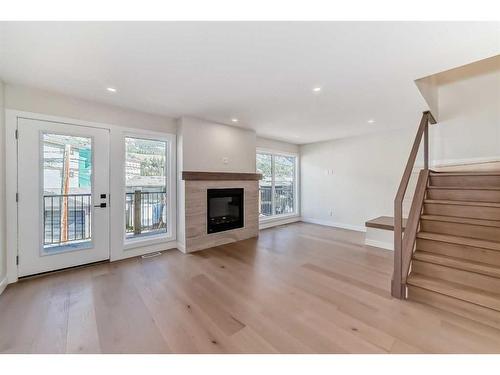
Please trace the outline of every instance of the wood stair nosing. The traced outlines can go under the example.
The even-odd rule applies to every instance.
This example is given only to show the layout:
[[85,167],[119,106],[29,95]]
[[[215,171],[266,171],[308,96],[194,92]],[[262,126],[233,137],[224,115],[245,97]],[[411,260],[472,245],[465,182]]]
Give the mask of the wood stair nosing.
[[455,175],[437,175],[431,174],[429,178],[429,186],[439,186],[446,187],[453,186],[465,188],[496,188],[500,187],[500,175],[496,174]]
[[484,225],[475,223],[459,222],[443,220],[430,220],[423,217],[420,221],[420,230],[428,232],[451,235],[459,234],[464,237],[479,239],[485,239],[489,241],[500,242],[500,227],[493,225]]
[[500,171],[448,171],[450,172],[443,171],[443,172],[431,170],[429,174],[431,175],[429,176],[500,176]]
[[474,171],[437,171],[432,169],[429,171],[429,175],[434,176],[500,176],[500,170],[496,170]]
[[425,199],[424,204],[450,205],[459,206],[470,206],[485,207],[489,207],[500,208],[500,203],[494,202],[469,201],[449,200],[429,199]]
[[442,186],[438,186],[429,184],[427,187],[428,189],[439,190],[464,190],[483,191],[481,190],[490,191],[496,191],[500,190],[500,185],[499,187],[495,186],[454,186],[450,185]]
[[451,223],[473,225],[491,227],[496,227],[500,228],[500,220],[495,220],[481,219],[461,217],[450,216],[440,215],[430,215],[424,214],[419,218],[422,220],[435,221]]
[[500,251],[500,243],[494,241],[490,241],[478,239],[473,238],[450,235],[421,231],[417,233],[417,238],[429,240],[450,243],[459,245],[463,245],[472,247],[481,248],[489,250]]
[[426,199],[424,202],[424,214],[426,215],[459,217],[474,219],[500,221],[500,204],[487,202],[467,202],[443,200],[436,200]]
[[460,188],[452,187],[442,187],[428,186],[426,194],[427,199],[438,200],[466,201],[479,202],[491,202],[500,203],[500,189],[496,188],[482,189]]

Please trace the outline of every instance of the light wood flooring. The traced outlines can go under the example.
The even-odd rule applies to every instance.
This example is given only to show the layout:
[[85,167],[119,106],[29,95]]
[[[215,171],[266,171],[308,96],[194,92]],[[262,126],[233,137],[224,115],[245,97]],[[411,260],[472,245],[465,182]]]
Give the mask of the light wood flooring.
[[52,274],[10,285],[0,297],[0,352],[31,353],[389,353],[433,353],[500,352],[500,330],[414,302],[394,300],[390,295],[392,252],[363,245],[363,233],[301,223],[261,231],[260,237],[214,248],[187,255],[171,249],[158,257],[147,259],[137,258]]

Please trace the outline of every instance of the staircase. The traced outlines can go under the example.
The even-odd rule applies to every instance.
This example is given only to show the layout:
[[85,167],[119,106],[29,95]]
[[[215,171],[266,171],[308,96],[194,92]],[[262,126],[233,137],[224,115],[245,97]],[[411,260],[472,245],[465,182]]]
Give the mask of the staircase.
[[406,281],[408,291],[408,299],[431,305],[500,328],[500,172],[434,172],[430,170],[416,235],[415,250],[411,258],[411,269]]

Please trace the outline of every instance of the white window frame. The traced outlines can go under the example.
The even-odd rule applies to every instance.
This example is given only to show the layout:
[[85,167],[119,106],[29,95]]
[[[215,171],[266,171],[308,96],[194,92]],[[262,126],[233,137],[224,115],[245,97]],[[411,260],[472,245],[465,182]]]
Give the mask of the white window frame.
[[155,235],[133,238],[126,238],[125,198],[123,198],[123,246],[125,250],[133,249],[141,246],[158,244],[175,240],[176,236],[176,167],[175,162],[176,146],[175,137],[161,133],[146,132],[142,133],[132,132],[124,132],[122,139],[123,148],[124,152],[123,157],[124,162],[123,165],[123,197],[125,197],[126,187],[125,177],[126,171],[126,138],[132,138],[165,142],[167,150],[166,155],[165,174],[167,201],[167,231],[164,233],[159,233]]
[[[263,222],[267,222],[295,217],[300,217],[300,205],[299,207],[300,200],[299,181],[300,173],[299,169],[300,165],[298,153],[293,153],[261,148],[256,148],[256,154],[265,154],[271,156],[271,166],[272,174],[271,178],[272,186],[272,190],[271,194],[272,198],[272,209],[273,215],[267,216],[259,216],[259,221],[263,223]],[[275,210],[274,192],[275,190],[275,170],[274,172],[275,164],[275,156],[295,157],[295,172],[293,188],[294,190],[294,213],[278,214],[279,215],[274,214]]]

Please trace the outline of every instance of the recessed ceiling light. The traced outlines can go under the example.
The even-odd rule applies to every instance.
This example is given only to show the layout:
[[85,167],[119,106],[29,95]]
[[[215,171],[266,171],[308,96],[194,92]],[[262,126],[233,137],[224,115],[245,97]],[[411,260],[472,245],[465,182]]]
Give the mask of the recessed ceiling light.
[[116,93],[117,89],[116,91],[116,88],[111,87],[107,87],[107,91],[114,93]]
[[371,119],[370,118],[367,122],[370,124],[376,123],[375,122],[375,120]]
[[232,118],[231,121],[235,123],[237,123],[239,120],[236,118]]
[[313,92],[320,92],[322,88],[320,87],[314,87],[313,90]]

